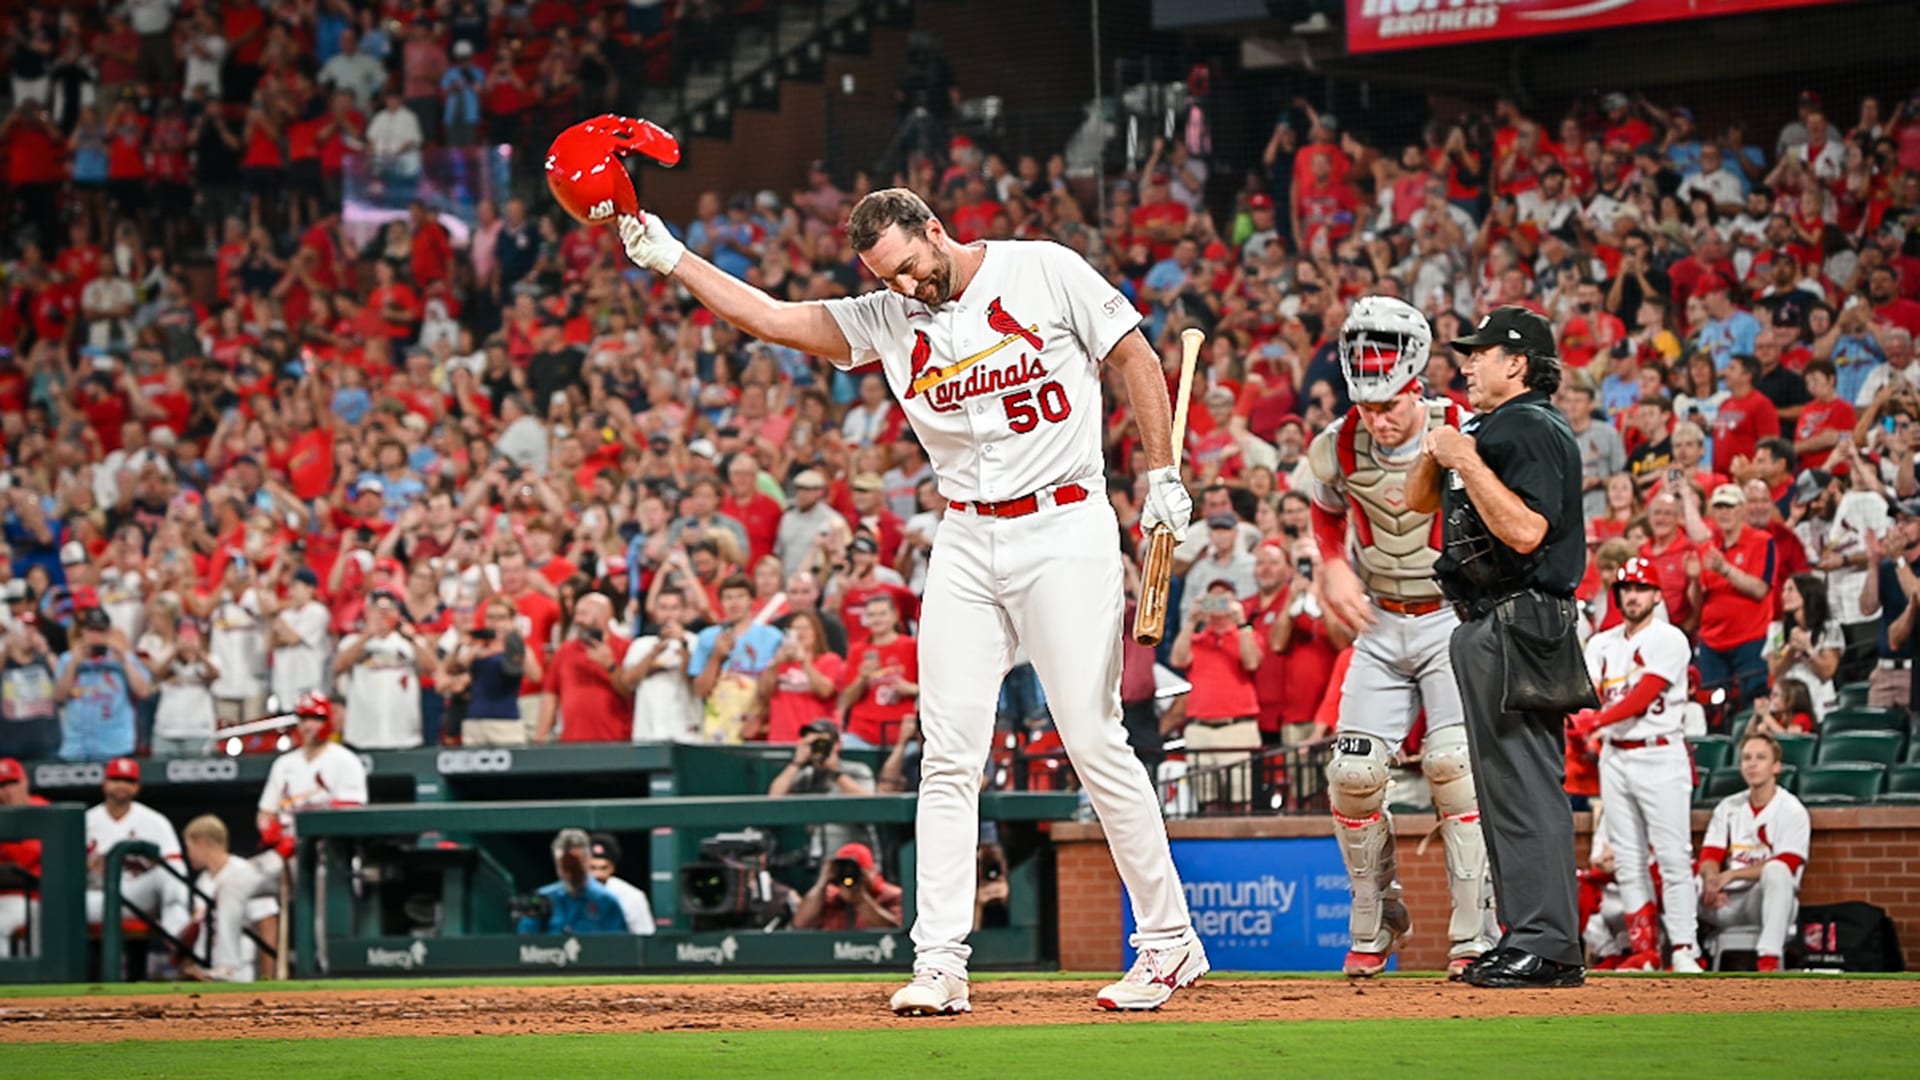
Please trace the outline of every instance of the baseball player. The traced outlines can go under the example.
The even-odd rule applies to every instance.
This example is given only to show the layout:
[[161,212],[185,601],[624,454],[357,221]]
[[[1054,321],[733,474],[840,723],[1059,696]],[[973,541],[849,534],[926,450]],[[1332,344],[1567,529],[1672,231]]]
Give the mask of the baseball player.
[[619,223],[628,256],[639,265],[674,278],[719,318],[763,339],[827,358],[842,370],[877,362],[932,462],[940,495],[949,500],[930,558],[918,645],[924,749],[916,828],[919,839],[915,976],[890,1002],[897,1014],[924,1015],[969,1011],[966,935],[973,929],[980,769],[989,752],[998,688],[1023,644],[1043,685],[1065,747],[1103,825],[1136,916],[1138,957],[1125,978],[1099,991],[1097,1002],[1107,1009],[1155,1009],[1209,969],[1191,922],[1152,786],[1126,742],[1118,695],[1123,607],[1117,520],[1103,491],[1101,363],[1112,365],[1126,383],[1152,475],[1140,522],[1184,533],[1192,508],[1173,454],[1169,402],[1159,358],[1136,329],[1139,313],[1076,253],[1052,242],[957,243],[913,192],[890,188],[864,196],[848,220],[852,247],[887,289],[840,301],[778,302],[687,252],[656,217],[623,216]]
[[1702,842],[1699,885],[1701,920],[1716,928],[1759,925],[1758,971],[1780,971],[1787,934],[1798,908],[1797,893],[1810,848],[1810,819],[1802,802],[1777,784],[1782,758],[1779,742],[1770,734],[1754,731],[1742,740],[1738,763],[1749,790],[1726,797],[1715,807]]
[[1682,733],[1691,650],[1685,633],[1655,615],[1662,598],[1659,574],[1652,562],[1635,556],[1617,570],[1610,588],[1623,622],[1590,638],[1585,651],[1589,674],[1603,704],[1599,710],[1584,710],[1570,718],[1570,737],[1599,743],[1602,820],[1627,918],[1630,952],[1618,970],[1661,970],[1658,923],[1664,919],[1675,972],[1701,972],[1697,957],[1696,900],[1693,881],[1682,872],[1665,874],[1657,910],[1648,870],[1649,849],[1661,867],[1691,867],[1690,831],[1691,761]]
[[1423,707],[1427,731],[1420,765],[1431,789],[1445,850],[1452,904],[1449,975],[1454,978],[1495,943],[1489,875],[1458,691],[1449,656],[1449,639],[1458,620],[1431,575],[1441,533],[1434,515],[1414,512],[1406,504],[1405,481],[1428,430],[1461,422],[1457,403],[1424,399],[1418,377],[1428,363],[1432,338],[1426,318],[1410,305],[1386,296],[1357,300],[1341,329],[1338,350],[1354,408],[1319,434],[1308,449],[1314,530],[1323,558],[1324,597],[1335,616],[1359,631],[1342,689],[1334,756],[1327,767],[1330,803],[1351,884],[1350,949],[1342,968],[1349,977],[1377,976],[1407,937],[1411,922],[1400,898],[1393,827],[1384,805],[1390,765]]
[[278,874],[264,876],[254,861],[230,855],[228,831],[221,819],[209,813],[189,822],[184,831],[187,858],[198,872],[194,885],[201,894],[214,898],[211,909],[197,902],[193,915],[196,943],[208,934],[212,941],[196,952],[209,958],[204,968],[192,961],[191,972],[215,981],[254,982],[258,949],[244,931],[250,926],[265,939],[272,940],[270,921],[278,914]]
[[[182,849],[174,828],[164,816],[136,800],[140,787],[140,766],[133,758],[121,757],[107,762],[103,784],[103,802],[87,810],[85,817],[89,882],[86,898],[87,922],[99,925],[105,917],[102,877],[106,855],[118,844],[132,839],[155,843],[162,856],[174,869],[185,873]],[[121,895],[170,934],[178,937],[190,919],[189,894],[185,880],[156,866],[144,856],[130,856],[122,862]]]
[[292,853],[296,814],[303,809],[365,805],[368,799],[366,769],[357,754],[332,740],[335,716],[331,701],[316,693],[310,693],[296,705],[300,745],[274,760],[257,806],[257,822],[264,851],[252,860],[277,891],[285,859]]

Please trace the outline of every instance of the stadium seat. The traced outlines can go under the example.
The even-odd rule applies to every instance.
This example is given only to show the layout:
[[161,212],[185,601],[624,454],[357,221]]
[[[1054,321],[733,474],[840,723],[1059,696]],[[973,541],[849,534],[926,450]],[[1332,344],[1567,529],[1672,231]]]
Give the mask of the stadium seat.
[[1808,806],[1848,804],[1872,800],[1879,792],[1886,770],[1884,765],[1861,762],[1817,765],[1807,770],[1799,780],[1795,793]]
[[1885,789],[1877,801],[1909,804],[1920,804],[1920,764],[1904,764],[1891,766],[1887,773]]
[[1783,765],[1803,768],[1814,763],[1818,741],[1817,736],[1789,733],[1777,735],[1782,751]]
[[1859,707],[1861,708],[1837,708],[1828,712],[1819,724],[1818,731],[1822,737],[1860,731],[1905,731],[1907,724],[1906,712],[1900,709]]
[[1820,765],[1855,762],[1891,765],[1897,761],[1906,740],[1904,733],[1888,731],[1855,731],[1841,734],[1825,735],[1820,739],[1815,761]]
[[1801,771],[1799,767],[1791,765],[1783,765],[1777,779],[1778,786],[1788,791],[1797,793],[1798,778]]
[[1870,689],[1866,682],[1845,684],[1837,688],[1836,709],[1854,709],[1867,707]]
[[1706,774],[1706,781],[1696,793],[1695,801],[1696,805],[1712,807],[1727,797],[1745,790],[1746,784],[1738,768],[1716,768],[1710,774]]
[[1692,752],[1695,768],[1703,776],[1733,763],[1733,744],[1730,737],[1722,735],[1704,735],[1688,737],[1687,742]]
[[1906,758],[1906,762],[1912,764],[1920,764],[1920,737],[1910,741]]

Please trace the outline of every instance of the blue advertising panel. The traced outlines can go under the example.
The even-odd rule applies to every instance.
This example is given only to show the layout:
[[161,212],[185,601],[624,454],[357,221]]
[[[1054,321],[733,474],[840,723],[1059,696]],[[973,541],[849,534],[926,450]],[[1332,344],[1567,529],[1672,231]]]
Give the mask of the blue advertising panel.
[[[1339,971],[1349,945],[1350,886],[1335,839],[1329,837],[1174,841],[1170,844],[1193,921],[1214,970],[1253,971]],[[1131,906],[1123,888],[1123,931],[1130,937],[1136,928]],[[1125,948],[1125,963],[1131,966],[1135,950]]]

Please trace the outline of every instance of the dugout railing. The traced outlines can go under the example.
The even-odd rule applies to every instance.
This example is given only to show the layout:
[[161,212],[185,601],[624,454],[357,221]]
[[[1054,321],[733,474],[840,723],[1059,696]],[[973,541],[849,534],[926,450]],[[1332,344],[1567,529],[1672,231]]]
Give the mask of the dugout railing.
[[[1329,811],[1323,773],[1333,754],[1333,739],[1250,751],[1209,750],[1191,754],[1177,738],[1166,743],[1167,756],[1158,769],[1156,785],[1165,816],[1171,819],[1206,817],[1284,815],[1318,815]],[[1007,761],[1008,784],[1016,791],[1077,791],[1080,785],[1065,750],[1051,746],[1037,750],[1015,747]]]
[[[148,841],[128,840],[115,844],[104,857],[102,872],[101,970],[103,983],[117,980],[123,968],[127,942],[122,913],[141,926],[147,936],[156,938],[180,957],[190,958],[205,968],[211,968],[215,934],[217,899],[195,886],[192,871],[175,866],[164,859],[158,847]],[[167,873],[183,883],[187,891],[190,907],[203,907],[207,913],[204,930],[191,941],[184,941],[163,927],[155,913],[148,913],[122,894],[123,874],[128,858],[144,858],[152,864],[147,873]],[[243,923],[242,933],[269,957],[277,956],[275,945],[259,935],[252,927]]]

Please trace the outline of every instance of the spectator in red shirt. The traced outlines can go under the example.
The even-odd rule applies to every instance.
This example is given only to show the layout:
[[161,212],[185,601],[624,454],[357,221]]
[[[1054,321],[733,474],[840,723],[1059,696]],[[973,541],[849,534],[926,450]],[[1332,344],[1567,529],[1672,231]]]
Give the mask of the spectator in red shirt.
[[1819,468],[1825,465],[1841,434],[1851,432],[1857,420],[1853,405],[1837,397],[1837,369],[1830,360],[1816,359],[1808,361],[1802,373],[1811,400],[1804,406],[1794,430],[1793,447],[1803,468]]
[[898,736],[901,722],[915,713],[919,694],[917,640],[900,632],[900,614],[891,595],[882,593],[870,597],[863,608],[868,640],[850,649],[849,661],[841,678],[840,705],[845,712],[847,745],[864,748],[889,746]]
[[627,652],[628,642],[610,629],[614,609],[610,600],[597,592],[581,596],[575,604],[572,635],[554,653],[541,690],[539,719],[532,739],[538,743],[553,741],[557,721],[562,742],[631,742],[633,712],[633,688],[619,685],[620,660]]
[[[1262,666],[1263,652],[1257,631],[1245,621],[1245,614],[1232,582],[1222,579],[1211,582],[1175,638],[1169,659],[1174,668],[1185,668],[1192,687],[1186,698],[1186,725],[1184,729],[1189,770],[1204,774],[1194,781],[1195,796],[1202,804],[1241,803],[1249,797],[1250,785],[1243,769],[1230,768],[1245,761],[1261,746],[1260,707],[1254,674]],[[1231,770],[1231,777],[1203,775],[1209,770]]]
[[1295,745],[1326,736],[1314,723],[1314,713],[1325,692],[1338,652],[1352,639],[1339,622],[1325,618],[1313,576],[1295,572],[1296,559],[1308,570],[1317,570],[1320,560],[1318,545],[1303,536],[1290,551],[1280,539],[1269,539],[1255,550],[1256,595],[1243,601],[1244,615],[1261,644],[1261,662],[1254,674],[1261,740],[1264,745]]
[[1639,556],[1652,562],[1659,577],[1668,620],[1675,625],[1690,629],[1698,622],[1697,606],[1689,600],[1689,575],[1687,567],[1696,556],[1694,544],[1681,527],[1684,518],[1680,492],[1691,489],[1677,488],[1659,493],[1648,500],[1647,522],[1651,537],[1639,550]]
[[1330,159],[1322,155],[1312,158],[1307,182],[1296,184],[1293,190],[1293,231],[1303,251],[1312,251],[1317,240],[1330,250],[1353,230],[1360,203],[1358,195],[1350,184],[1333,176]]
[[903,893],[900,887],[885,880],[878,868],[871,850],[867,845],[855,842],[845,844],[836,851],[833,859],[823,860],[819,879],[801,899],[793,919],[793,928],[803,930],[874,930],[897,929],[903,925]]
[[1140,202],[1131,215],[1131,224],[1134,232],[1148,239],[1153,260],[1157,261],[1171,257],[1175,241],[1185,234],[1190,214],[1187,205],[1171,199],[1169,189],[1170,177],[1165,171],[1157,171],[1144,178]]
[[410,206],[411,248],[410,266],[414,287],[423,290],[432,283],[448,279],[452,271],[453,257],[451,242],[446,229],[424,203],[416,201]]
[[1760,373],[1760,361],[1751,355],[1740,354],[1732,357],[1726,367],[1724,377],[1729,397],[1720,404],[1713,426],[1713,470],[1721,475],[1733,475],[1735,458],[1752,458],[1760,439],[1777,436],[1781,431],[1777,411],[1772,403],[1755,388],[1755,381]]
[[1575,313],[1563,326],[1560,337],[1561,354],[1564,365],[1581,369],[1591,362],[1595,354],[1627,338],[1624,322],[1604,308],[1602,291],[1598,283],[1583,279],[1575,290]]
[[850,484],[853,512],[847,515],[848,523],[856,533],[864,531],[875,539],[881,564],[888,566],[895,564],[903,534],[903,522],[886,506],[884,496],[884,480],[879,474],[868,472],[854,476]]
[[[1809,563],[1803,542],[1793,528],[1782,517],[1779,504],[1764,479],[1749,479],[1743,486],[1746,500],[1744,510],[1748,526],[1767,535],[1774,545],[1774,572],[1769,581],[1772,618],[1778,618],[1782,610],[1783,586],[1790,578],[1809,569]],[[1792,496],[1794,486],[1789,472],[1788,499]]]
[[1873,268],[1868,277],[1867,288],[1868,297],[1873,307],[1874,319],[1878,324],[1898,326],[1920,339],[1920,303],[1900,296],[1898,288],[1898,274],[1892,266],[1884,264]]
[[1688,601],[1702,612],[1695,655],[1703,690],[1725,689],[1729,710],[1736,711],[1766,692],[1768,674],[1764,656],[1765,639],[1772,612],[1770,589],[1774,576],[1775,550],[1768,533],[1748,527],[1744,520],[1746,497],[1737,485],[1725,484],[1716,489],[1709,500],[1712,526],[1703,521],[1690,495],[1685,506],[1688,531],[1701,547],[1685,562]]
[[773,553],[778,536],[780,521],[783,511],[779,503],[758,490],[759,465],[751,452],[741,451],[733,455],[726,465],[727,493],[719,508],[719,513],[740,523],[745,531],[748,543],[748,565],[757,566],[764,557]]

